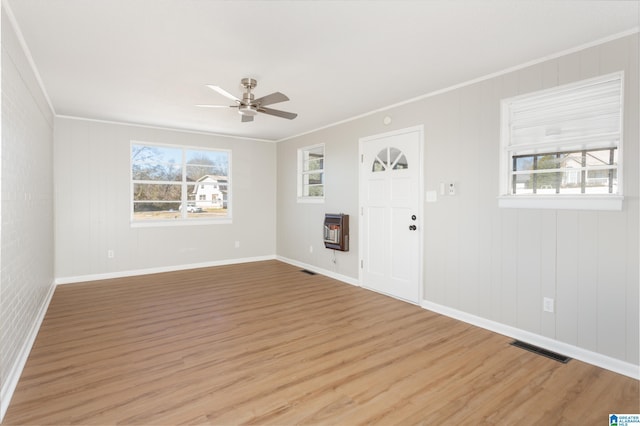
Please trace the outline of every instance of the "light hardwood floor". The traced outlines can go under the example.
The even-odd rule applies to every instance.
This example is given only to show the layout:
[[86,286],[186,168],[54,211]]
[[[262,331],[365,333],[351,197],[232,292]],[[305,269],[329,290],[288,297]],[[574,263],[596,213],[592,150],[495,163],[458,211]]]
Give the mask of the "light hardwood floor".
[[310,276],[292,266],[275,261],[261,262],[61,286],[57,288],[3,424],[340,424],[394,424],[607,425],[609,413],[640,413],[639,381],[574,360],[565,365],[508,345],[511,339],[321,275]]

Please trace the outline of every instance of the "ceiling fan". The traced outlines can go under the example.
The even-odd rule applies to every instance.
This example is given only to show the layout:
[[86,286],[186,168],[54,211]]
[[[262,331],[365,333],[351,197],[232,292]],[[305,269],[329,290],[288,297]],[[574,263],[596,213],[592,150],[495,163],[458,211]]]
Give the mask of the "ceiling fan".
[[235,105],[195,105],[199,107],[214,108],[237,108],[243,122],[248,122],[253,121],[255,115],[262,113],[292,120],[297,117],[296,113],[288,112],[265,107],[269,105],[290,100],[287,96],[279,92],[275,92],[257,99],[255,99],[251,90],[255,88],[257,84],[257,80],[250,78],[242,78],[241,85],[245,90],[241,99],[231,94],[218,86],[210,85],[206,86],[231,100],[235,101]]

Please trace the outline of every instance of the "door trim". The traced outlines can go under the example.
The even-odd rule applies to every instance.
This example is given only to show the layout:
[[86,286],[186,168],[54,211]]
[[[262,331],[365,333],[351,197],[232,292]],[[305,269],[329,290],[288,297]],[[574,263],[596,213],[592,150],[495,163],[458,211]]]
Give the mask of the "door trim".
[[[420,305],[424,298],[423,268],[424,262],[423,256],[424,252],[424,124],[387,132],[359,138],[359,149],[358,153],[360,160],[358,174],[358,237],[358,278],[359,286],[365,288],[363,284],[363,255],[364,251],[363,246],[363,201],[362,197],[363,175],[363,148],[364,144],[370,141],[408,133],[412,133],[417,132],[419,137],[418,156],[418,164],[419,168],[418,175],[418,210],[419,218],[417,223],[419,236],[419,254],[418,271],[419,301],[415,304]],[[402,299],[397,299],[410,303],[409,301]]]

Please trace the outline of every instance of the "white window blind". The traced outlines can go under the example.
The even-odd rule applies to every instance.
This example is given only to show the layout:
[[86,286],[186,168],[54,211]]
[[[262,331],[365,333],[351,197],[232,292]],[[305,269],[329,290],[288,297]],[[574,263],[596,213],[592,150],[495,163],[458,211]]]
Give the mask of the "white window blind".
[[510,147],[519,151],[528,149],[532,151],[541,149],[545,146],[552,146],[556,150],[581,148],[594,146],[601,147],[616,146],[621,134],[622,110],[622,75],[618,73],[601,79],[592,80],[576,85],[566,86],[536,94],[514,99],[509,102],[509,121]]

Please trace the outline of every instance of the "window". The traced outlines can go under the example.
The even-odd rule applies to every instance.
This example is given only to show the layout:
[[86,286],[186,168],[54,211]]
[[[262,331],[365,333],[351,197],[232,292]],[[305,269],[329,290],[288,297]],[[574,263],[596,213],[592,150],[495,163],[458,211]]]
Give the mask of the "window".
[[228,201],[230,197],[229,186],[231,153],[227,151],[141,143],[131,143],[131,211],[132,223],[137,224],[180,223],[193,222],[201,223],[205,220],[228,223],[231,217]]
[[302,148],[298,150],[298,202],[322,202],[324,199],[324,144]]
[[382,172],[390,170],[400,170],[407,169],[408,165],[406,157],[400,150],[394,147],[386,147],[379,152],[373,161],[371,168],[372,172]]
[[520,207],[618,210],[622,207],[622,158],[623,76],[621,72],[504,100],[501,105],[502,119],[501,195],[499,201],[500,207]]

